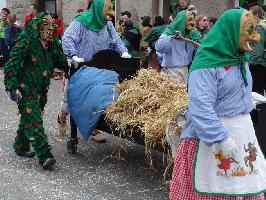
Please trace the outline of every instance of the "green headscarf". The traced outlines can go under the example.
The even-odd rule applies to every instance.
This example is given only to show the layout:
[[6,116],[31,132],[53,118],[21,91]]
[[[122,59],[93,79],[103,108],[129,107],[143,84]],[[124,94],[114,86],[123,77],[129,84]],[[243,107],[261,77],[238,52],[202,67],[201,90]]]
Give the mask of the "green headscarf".
[[184,11],[179,12],[177,16],[175,18],[167,27],[163,33],[163,34],[168,35],[168,36],[173,34],[176,31],[180,31],[182,35],[183,36],[187,38],[195,41],[199,43],[201,43],[200,37],[198,33],[194,30],[192,30],[189,32],[188,32],[185,30],[186,26],[186,10],[182,10]]
[[185,37],[188,38],[200,44],[201,44],[202,41],[198,32],[194,29],[193,30],[189,31],[191,32]]
[[75,17],[75,20],[78,21],[84,26],[88,29],[94,32],[97,32],[107,25],[107,21],[105,20],[103,12],[104,6],[104,0],[94,0],[92,4],[90,9],[87,10],[82,12]]
[[185,34],[186,17],[186,12],[185,10],[180,12],[179,13],[174,19],[167,27],[163,33],[163,34],[168,35],[168,36],[173,34],[176,31],[180,31],[183,36],[185,36],[186,32]]
[[240,22],[241,16],[244,10],[245,9],[231,9],[222,14],[217,21],[205,38],[199,48],[197,52],[190,68],[190,73],[195,70],[203,68],[211,68],[228,66],[235,65],[241,63],[240,68],[243,79],[246,86],[248,85],[246,75],[245,62],[249,60],[249,53],[239,54],[238,51],[239,44],[240,26]]

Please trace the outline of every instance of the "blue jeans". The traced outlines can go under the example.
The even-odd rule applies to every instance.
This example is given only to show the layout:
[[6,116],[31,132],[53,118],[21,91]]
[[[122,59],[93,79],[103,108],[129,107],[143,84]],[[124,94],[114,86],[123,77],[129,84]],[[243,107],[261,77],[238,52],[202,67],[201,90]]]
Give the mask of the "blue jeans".
[[0,50],[3,57],[4,64],[5,63],[8,61],[8,49],[5,43],[5,39],[4,38],[0,38]]

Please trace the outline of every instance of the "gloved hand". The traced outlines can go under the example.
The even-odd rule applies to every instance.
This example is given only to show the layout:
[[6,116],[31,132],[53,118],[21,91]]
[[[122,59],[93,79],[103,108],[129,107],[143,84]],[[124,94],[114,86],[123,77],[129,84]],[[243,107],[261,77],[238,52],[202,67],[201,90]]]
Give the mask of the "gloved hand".
[[76,56],[73,56],[72,59],[72,63],[74,64],[75,68],[77,68],[79,63],[81,63],[85,61],[83,58],[80,58]]
[[174,32],[172,37],[175,39],[179,39],[183,36],[182,35],[180,31],[176,31]]
[[186,122],[186,119],[184,115],[181,115],[177,114],[176,119],[176,121],[177,125],[182,126],[184,126]]
[[71,67],[72,59],[68,58],[67,61],[69,67]]
[[234,158],[237,154],[238,153],[237,148],[237,146],[235,142],[232,138],[229,138],[225,140],[218,143],[222,152],[223,152],[225,156]]
[[131,58],[131,55],[129,53],[125,52],[123,52],[121,57],[124,58]]
[[72,61],[79,63],[81,63],[85,61],[83,58],[80,58],[76,56],[73,56],[72,59]]
[[14,90],[10,91],[10,92],[9,96],[10,94],[10,98],[12,101],[16,101],[20,99],[21,99],[22,96],[21,95],[19,91],[17,90]]

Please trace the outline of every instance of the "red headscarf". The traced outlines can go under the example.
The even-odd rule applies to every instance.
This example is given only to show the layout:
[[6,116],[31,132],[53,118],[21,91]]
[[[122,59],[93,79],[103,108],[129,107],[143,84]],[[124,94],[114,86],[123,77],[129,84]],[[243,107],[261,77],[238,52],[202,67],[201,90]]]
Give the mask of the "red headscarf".
[[63,32],[62,19],[58,18],[56,19],[54,20],[56,21],[54,21],[57,26],[57,29],[55,35],[57,36],[61,36],[62,32]]

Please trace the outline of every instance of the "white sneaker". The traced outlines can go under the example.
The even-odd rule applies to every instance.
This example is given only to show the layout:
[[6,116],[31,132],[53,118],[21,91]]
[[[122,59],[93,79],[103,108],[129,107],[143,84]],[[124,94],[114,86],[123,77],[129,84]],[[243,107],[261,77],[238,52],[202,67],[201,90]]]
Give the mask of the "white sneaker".
[[92,134],[91,136],[91,140],[92,139],[97,142],[100,143],[106,143],[106,138],[100,131],[95,129]]

